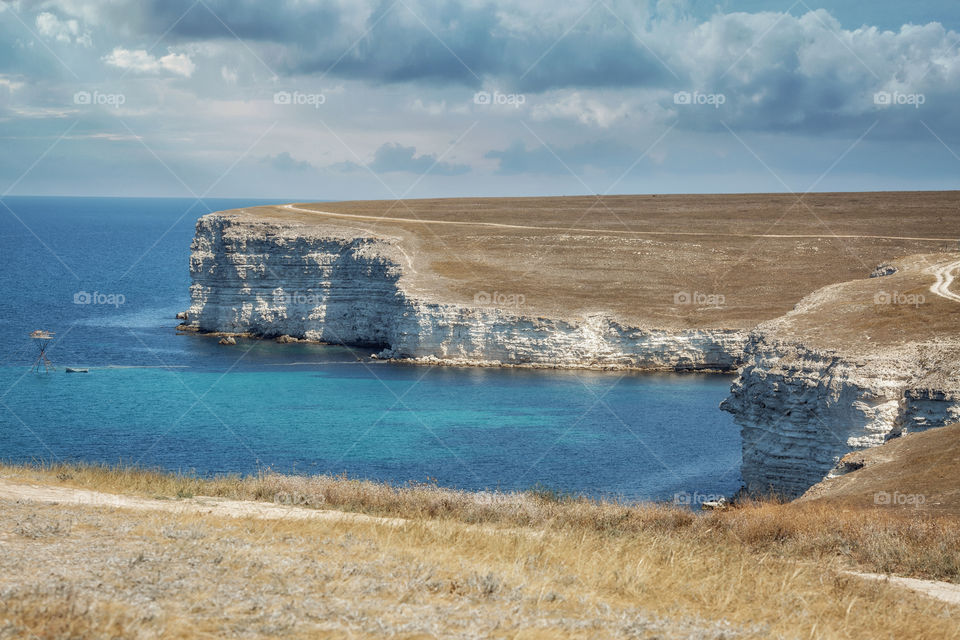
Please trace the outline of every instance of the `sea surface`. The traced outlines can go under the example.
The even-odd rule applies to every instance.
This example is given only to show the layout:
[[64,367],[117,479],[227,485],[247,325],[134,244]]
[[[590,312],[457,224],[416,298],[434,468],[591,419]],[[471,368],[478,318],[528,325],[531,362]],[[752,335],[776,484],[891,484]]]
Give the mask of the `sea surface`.
[[[540,371],[423,367],[368,361],[366,351],[339,347],[244,341],[233,347],[219,346],[214,338],[176,334],[174,315],[189,306],[189,247],[197,217],[210,211],[260,204],[254,200],[6,197],[0,208],[0,458],[7,461],[60,460],[134,464],[207,475],[222,472],[255,473],[260,469],[302,474],[331,473],[401,483],[433,482],[462,489],[547,490],[629,500],[663,499],[695,502],[739,488],[740,437],[730,417],[716,408],[729,389],[729,376]],[[38,349],[28,336],[35,328],[56,332],[48,353],[57,370],[44,374],[30,371]],[[66,374],[67,367],[89,367],[89,374]]]

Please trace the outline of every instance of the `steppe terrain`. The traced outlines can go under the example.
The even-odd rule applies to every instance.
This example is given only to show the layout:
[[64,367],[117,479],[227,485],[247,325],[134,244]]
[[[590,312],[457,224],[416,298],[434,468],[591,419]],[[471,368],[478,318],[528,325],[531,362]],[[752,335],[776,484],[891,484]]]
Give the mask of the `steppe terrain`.
[[[0,468],[0,638],[138,637],[341,638],[368,637],[423,638],[954,638],[959,637],[960,525],[955,518],[882,506],[836,506],[818,501],[788,504],[752,503],[700,516],[682,507],[601,503],[546,494],[470,494],[426,486],[398,488],[341,478],[275,476],[203,479],[128,469],[61,465]],[[902,583],[876,579],[867,574],[898,574],[916,579]]]
[[[523,314],[566,319],[602,311],[631,326],[671,329],[706,328],[749,328],[787,312],[804,296],[826,285],[869,276],[878,264],[902,255],[960,251],[960,194],[954,192],[808,194],[801,198],[784,194],[631,196],[453,199],[319,203],[250,208],[229,213],[276,222],[302,222],[328,232],[332,228],[399,238],[409,267],[407,288],[428,299],[471,306],[478,292],[524,296]],[[692,303],[678,303],[676,295],[688,293]],[[723,305],[714,305],[706,296],[723,296]],[[696,293],[707,303],[696,304]]]

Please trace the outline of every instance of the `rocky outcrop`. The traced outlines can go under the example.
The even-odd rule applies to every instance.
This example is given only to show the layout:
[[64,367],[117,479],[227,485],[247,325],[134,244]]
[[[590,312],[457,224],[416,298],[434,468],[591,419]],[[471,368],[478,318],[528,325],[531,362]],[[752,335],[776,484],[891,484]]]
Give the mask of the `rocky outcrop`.
[[200,218],[193,243],[190,268],[192,280],[188,327],[196,330],[277,337],[282,336],[377,349],[378,357],[458,364],[490,364],[530,366],[732,371],[740,364],[745,332],[734,330],[671,331],[627,326],[602,313],[572,320],[527,316],[514,310],[481,305],[465,306],[422,299],[406,282],[405,273],[409,267],[402,249],[395,239],[358,232],[345,234],[342,229],[238,220],[220,213]]
[[843,457],[851,451],[879,445],[894,437],[960,421],[960,392],[915,388],[916,376],[901,362],[859,362],[835,353],[812,350],[797,344],[767,343],[762,335],[754,335],[746,348],[747,360],[721,408],[733,414],[741,429],[743,443],[742,474],[748,490],[757,493],[775,492],[790,497],[799,495],[829,474]]
[[[828,475],[843,472],[841,461],[850,452],[883,444],[889,439],[960,421],[960,378],[955,368],[959,351],[956,333],[959,307],[931,295],[912,307],[894,309],[886,291],[895,286],[899,291],[917,291],[928,285],[935,257],[881,269],[887,276],[902,272],[902,279],[893,285],[870,280],[842,283],[814,292],[781,318],[759,325],[745,345],[745,363],[721,408],[731,413],[741,429],[743,443],[742,474],[748,490],[755,493],[775,492],[788,497],[796,497]],[[895,328],[896,340],[876,336]]]

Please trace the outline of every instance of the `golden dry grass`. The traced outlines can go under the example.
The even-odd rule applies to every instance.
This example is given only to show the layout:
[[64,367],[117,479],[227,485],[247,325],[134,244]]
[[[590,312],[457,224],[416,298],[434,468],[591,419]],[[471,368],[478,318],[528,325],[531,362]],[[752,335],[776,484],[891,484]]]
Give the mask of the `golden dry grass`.
[[960,522],[949,517],[870,510],[841,510],[818,504],[751,503],[730,511],[700,515],[664,505],[629,506],[536,494],[476,495],[426,486],[403,488],[339,478],[263,475],[209,479],[99,466],[3,467],[4,478],[191,501],[193,495],[268,500],[406,518],[400,526],[371,521],[275,520],[212,517],[201,513],[142,513],[84,506],[6,504],[0,526],[1,592],[7,606],[0,618],[0,638],[16,629],[43,637],[102,636],[188,637],[203,634],[249,637],[354,637],[388,635],[399,637],[912,637],[960,637],[956,608],[882,583],[867,582],[840,572],[851,568],[960,581]]

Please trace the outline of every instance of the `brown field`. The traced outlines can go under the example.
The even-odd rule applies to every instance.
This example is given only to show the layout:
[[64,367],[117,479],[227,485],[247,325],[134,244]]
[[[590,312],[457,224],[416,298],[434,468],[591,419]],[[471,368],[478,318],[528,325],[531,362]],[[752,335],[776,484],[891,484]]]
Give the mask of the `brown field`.
[[[246,209],[244,215],[373,232],[398,238],[414,270],[408,270],[408,287],[426,298],[469,305],[479,291],[524,295],[524,313],[563,318],[606,312],[630,325],[654,328],[747,328],[785,313],[805,295],[827,284],[867,277],[879,263],[908,254],[960,251],[960,193],[954,192],[808,194],[804,197],[770,194],[732,195],[453,199],[320,203]],[[674,293],[720,294],[726,299],[722,309],[675,304]]]
[[629,506],[537,494],[475,495],[426,486],[402,488],[340,478],[263,475],[251,478],[226,477],[209,480],[137,470],[60,465],[40,467],[3,467],[0,473],[0,598],[0,637],[186,637],[613,638],[799,638],[957,638],[959,607],[889,584],[847,574],[850,569],[960,582],[960,520],[918,511],[807,503],[756,503],[703,515],[668,506]]

